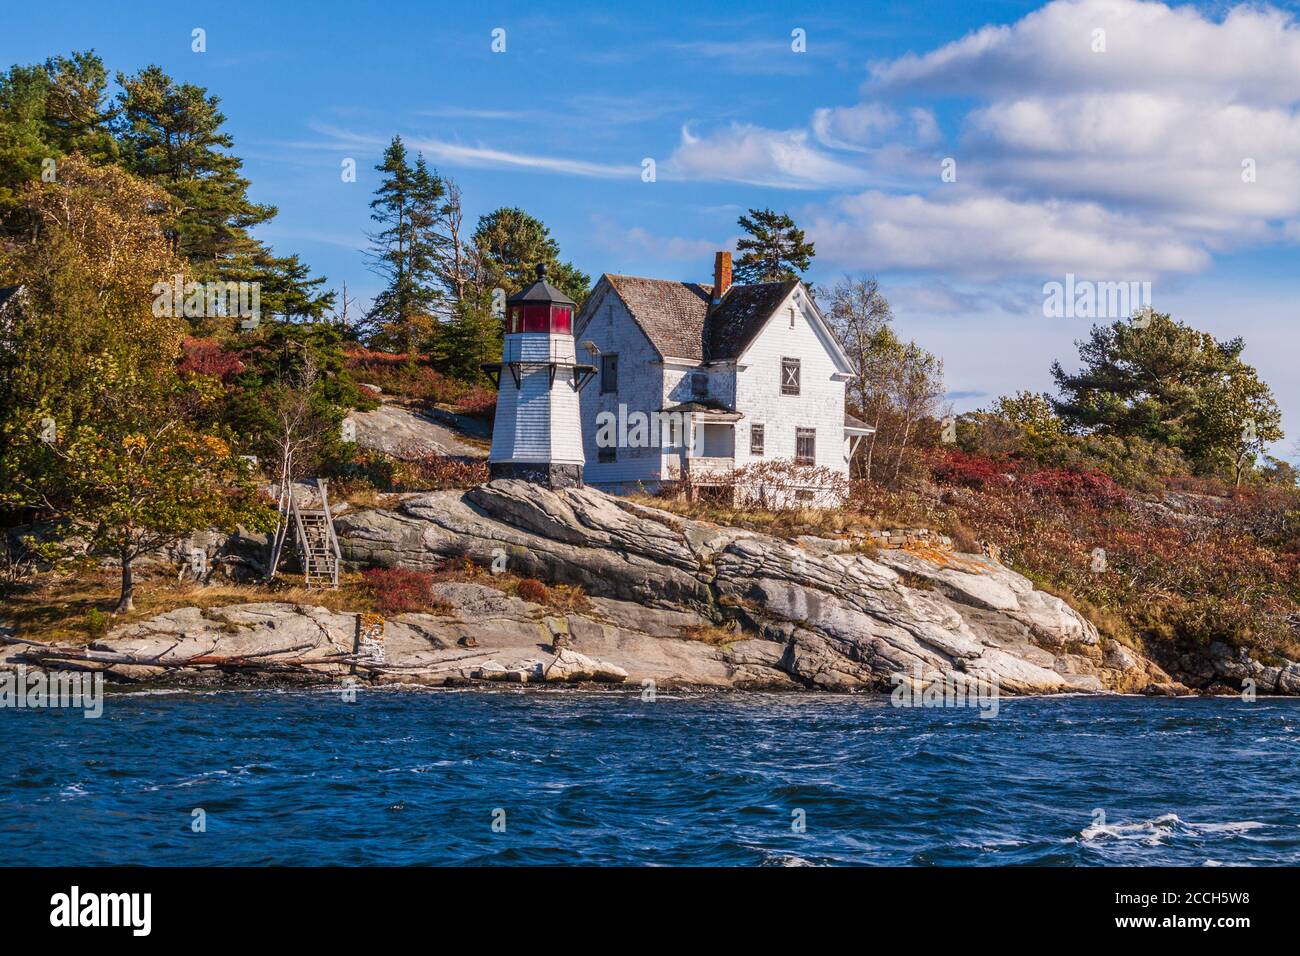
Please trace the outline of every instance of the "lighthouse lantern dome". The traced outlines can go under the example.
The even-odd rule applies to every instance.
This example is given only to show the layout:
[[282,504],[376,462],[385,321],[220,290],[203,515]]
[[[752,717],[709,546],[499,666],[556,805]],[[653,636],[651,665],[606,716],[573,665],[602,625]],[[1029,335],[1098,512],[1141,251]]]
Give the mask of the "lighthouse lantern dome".
[[572,324],[576,302],[546,280],[546,264],[536,266],[536,281],[523,290],[507,300],[507,334],[530,333],[557,334],[572,334]]

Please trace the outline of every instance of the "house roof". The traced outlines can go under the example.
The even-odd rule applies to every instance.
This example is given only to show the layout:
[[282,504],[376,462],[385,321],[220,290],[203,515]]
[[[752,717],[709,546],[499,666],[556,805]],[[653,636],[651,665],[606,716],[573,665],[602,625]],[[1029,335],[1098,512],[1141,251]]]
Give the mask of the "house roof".
[[661,356],[702,362],[734,360],[742,354],[780,304],[798,284],[798,280],[732,285],[720,304],[711,309],[712,285],[607,274],[606,278]]
[[696,399],[663,408],[661,412],[708,414],[720,418],[734,420],[744,417],[735,408],[718,399],[703,398],[705,399]]
[[706,325],[706,354],[709,361],[724,361],[737,359],[762,329],[774,311],[798,284],[798,280],[791,279],[786,281],[750,284],[733,286],[708,318]]
[[642,330],[661,356],[704,361],[704,331],[712,293],[712,285],[606,274],[605,278],[623,301]]

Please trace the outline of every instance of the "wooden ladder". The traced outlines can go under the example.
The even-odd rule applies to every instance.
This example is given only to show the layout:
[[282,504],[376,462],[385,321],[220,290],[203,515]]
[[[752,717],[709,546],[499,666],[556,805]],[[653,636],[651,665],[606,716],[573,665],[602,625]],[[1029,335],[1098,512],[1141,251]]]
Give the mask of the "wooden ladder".
[[328,501],[325,479],[319,479],[317,483],[320,494],[320,508],[301,509],[291,489],[289,496],[305,583],[307,587],[319,586],[337,588],[341,558],[341,554]]

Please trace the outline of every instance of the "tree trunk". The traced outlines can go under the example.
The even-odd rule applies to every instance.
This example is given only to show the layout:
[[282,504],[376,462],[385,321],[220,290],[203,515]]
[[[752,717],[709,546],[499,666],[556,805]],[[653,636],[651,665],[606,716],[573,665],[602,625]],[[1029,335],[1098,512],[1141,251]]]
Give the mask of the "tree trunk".
[[893,484],[896,488],[898,482],[902,461],[910,435],[912,422],[910,416],[905,421],[905,425],[901,442],[898,451],[898,456],[895,463],[893,479]]
[[121,561],[121,587],[119,601],[113,613],[118,614],[134,611],[133,595],[134,585],[133,577],[132,559],[128,556],[122,556]]

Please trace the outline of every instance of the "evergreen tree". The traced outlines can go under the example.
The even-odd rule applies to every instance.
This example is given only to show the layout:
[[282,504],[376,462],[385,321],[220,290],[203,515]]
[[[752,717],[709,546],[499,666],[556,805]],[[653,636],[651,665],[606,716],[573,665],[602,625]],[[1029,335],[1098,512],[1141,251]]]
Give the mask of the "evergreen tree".
[[177,213],[168,235],[175,251],[191,264],[197,280],[261,282],[263,312],[319,318],[332,304],[332,295],[318,290],[324,279],[312,277],[296,256],[277,257],[249,231],[276,216],[275,206],[255,203],[248,197],[249,181],[241,175],[242,161],[230,152],[234,139],[222,129],[226,119],[219,109],[219,98],[196,85],[176,82],[157,66],[151,66],[130,77],[118,73],[121,89],[116,129],[123,166],[141,178],[159,185],[172,197]]
[[401,349],[413,363],[421,345],[433,331],[434,315],[441,303],[435,267],[438,245],[435,227],[439,218],[444,188],[441,179],[428,168],[422,156],[412,165],[400,136],[394,137],[377,169],[383,177],[371,203],[372,218],[381,228],[370,236],[372,268],[385,280],[385,287],[375,299],[367,318],[373,342]]
[[788,214],[778,214],[769,209],[751,209],[748,216],[741,216],[737,222],[749,235],[737,242],[737,250],[740,254],[735,267],[736,282],[749,283],[779,281],[800,277],[810,266],[815,253],[814,244],[806,242],[803,230],[799,229]]
[[570,263],[560,261],[559,245],[542,222],[521,209],[512,207],[498,209],[480,218],[472,240],[482,269],[482,287],[489,292],[496,287],[504,289],[507,295],[513,295],[535,281],[535,266],[544,262],[548,268],[547,280],[581,305],[590,288],[591,278]]
[[1083,366],[1077,373],[1067,373],[1058,361],[1052,365],[1052,375],[1062,395],[1052,403],[1063,420],[1076,431],[1138,437],[1177,448],[1204,468],[1230,470],[1239,481],[1245,468],[1267,443],[1282,438],[1281,415],[1270,389],[1240,357],[1246,345],[1240,337],[1221,342],[1208,333],[1200,332],[1161,313],[1151,312],[1143,325],[1124,320],[1105,326],[1093,326],[1088,340],[1077,343]]
[[[43,64],[31,66],[16,65],[0,76],[0,217],[10,217],[16,210],[16,190],[24,183],[41,177],[45,160],[54,160],[56,177],[58,159],[76,151],[97,162],[112,162],[118,150],[109,125],[115,113],[107,99],[107,73],[101,60],[92,50],[47,59]],[[25,224],[16,221],[9,224],[12,232]]]

